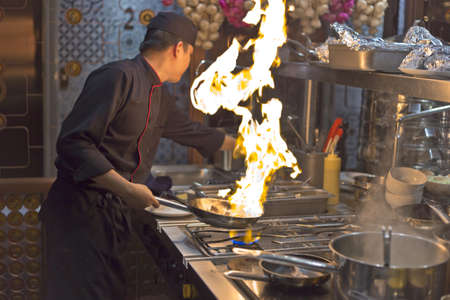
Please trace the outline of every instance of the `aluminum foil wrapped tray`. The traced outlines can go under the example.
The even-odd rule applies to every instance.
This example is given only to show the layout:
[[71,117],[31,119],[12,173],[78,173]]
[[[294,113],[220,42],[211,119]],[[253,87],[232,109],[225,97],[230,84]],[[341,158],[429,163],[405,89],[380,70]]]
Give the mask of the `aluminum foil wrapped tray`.
[[386,42],[380,38],[374,38],[361,35],[348,26],[337,23],[331,24],[331,30],[336,39],[330,38],[322,45],[315,49],[320,61],[328,63],[330,67],[340,69],[370,71],[378,71],[394,73],[399,72],[398,68],[400,64],[413,47],[412,45],[401,43],[394,43]]
[[431,34],[426,28],[419,26],[412,26],[405,35],[404,42],[405,43],[417,45],[443,46],[443,43],[438,39]]
[[446,73],[450,73],[450,47],[444,45],[440,40],[436,38],[425,28],[418,26],[413,26],[408,31],[405,37],[404,42],[417,44],[417,47],[408,54],[402,62],[400,66],[402,70],[406,69],[427,70],[436,74],[436,72]]

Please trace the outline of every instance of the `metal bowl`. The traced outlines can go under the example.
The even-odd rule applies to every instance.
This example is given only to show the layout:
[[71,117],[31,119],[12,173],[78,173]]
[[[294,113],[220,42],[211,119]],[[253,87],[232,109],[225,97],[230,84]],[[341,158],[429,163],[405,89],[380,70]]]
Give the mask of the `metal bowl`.
[[429,206],[425,204],[410,204],[395,208],[395,212],[398,218],[402,221],[409,224],[411,226],[416,229],[423,230],[433,230],[437,226],[441,225],[442,223],[439,218],[437,218]]
[[[448,176],[428,176],[428,180],[425,184],[425,189],[430,193],[434,195],[445,197],[450,197],[450,180],[447,180]],[[442,179],[442,183],[436,181],[440,181],[441,177]]]

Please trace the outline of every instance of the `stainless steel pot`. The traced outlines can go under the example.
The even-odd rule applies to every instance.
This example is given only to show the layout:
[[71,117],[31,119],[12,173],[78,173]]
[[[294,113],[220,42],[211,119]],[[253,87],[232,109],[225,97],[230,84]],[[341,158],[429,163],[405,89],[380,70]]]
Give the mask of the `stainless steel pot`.
[[331,271],[337,273],[333,277],[333,284],[335,292],[335,298],[340,300],[355,299],[404,299],[439,300],[446,290],[446,265],[449,258],[449,254],[446,248],[438,243],[421,237],[398,233],[391,234],[390,259],[389,265],[385,265],[385,249],[382,236],[379,232],[355,232],[334,238],[329,245],[334,257],[334,263],[327,263],[290,256],[274,254],[256,250],[234,249],[235,253],[254,256],[268,261],[293,264],[320,271]]

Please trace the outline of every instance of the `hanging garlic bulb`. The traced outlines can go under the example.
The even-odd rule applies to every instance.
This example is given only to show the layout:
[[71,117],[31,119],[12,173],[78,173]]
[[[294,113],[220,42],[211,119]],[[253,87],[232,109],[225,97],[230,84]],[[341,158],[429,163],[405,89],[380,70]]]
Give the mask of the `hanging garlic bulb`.
[[184,15],[190,19],[198,29],[197,38],[194,46],[203,48],[205,50],[210,50],[213,46],[213,41],[216,41],[219,37],[219,29],[224,20],[224,16],[220,8],[217,0],[177,0],[177,3],[183,10]]
[[315,30],[320,29],[322,25],[320,17],[329,12],[329,8],[328,8],[330,0],[294,0],[290,5],[289,3],[288,15],[293,19],[299,19],[302,28],[302,32],[308,34],[312,34]]
[[200,3],[197,7],[196,10],[199,14],[203,14],[206,11],[207,7],[204,3]]
[[368,26],[369,30],[369,34],[373,35],[377,34],[378,30],[377,28],[382,24],[385,11],[388,6],[387,0],[357,0],[356,7],[353,15],[352,22],[354,26],[355,30],[361,33],[364,25]]

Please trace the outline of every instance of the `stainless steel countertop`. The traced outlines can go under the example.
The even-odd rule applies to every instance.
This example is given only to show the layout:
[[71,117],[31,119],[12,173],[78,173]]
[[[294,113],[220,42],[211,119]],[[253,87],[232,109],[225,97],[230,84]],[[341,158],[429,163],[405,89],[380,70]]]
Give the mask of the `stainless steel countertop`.
[[[194,284],[201,291],[201,295],[221,300],[238,299],[249,299],[249,293],[242,286],[242,282],[227,279],[223,274],[227,267],[226,264],[229,259],[236,256],[227,254],[216,256],[207,256],[190,235],[186,227],[189,223],[196,227],[199,222],[194,216],[189,216],[182,218],[151,218],[152,228],[158,232],[158,238],[165,251],[170,252],[171,259],[175,261],[177,272],[183,272],[189,278],[187,282]],[[212,174],[212,172],[200,172],[197,170],[193,170],[187,175],[203,176]],[[190,186],[174,186],[172,190],[183,191]],[[159,175],[166,175],[168,171],[163,169]],[[198,170],[209,170],[209,168],[202,167]],[[298,297],[290,298],[285,299],[294,299]],[[264,297],[261,299],[269,299]],[[278,297],[270,299],[278,299]]]
[[189,263],[189,264],[193,271],[200,277],[216,299],[230,300],[231,299],[236,300],[247,299],[235,285],[222,274],[222,272],[219,272],[214,264],[210,261],[193,261]]
[[298,291],[285,291],[281,297],[275,290],[268,289],[263,287],[257,292],[262,294],[256,296],[251,294],[246,286],[244,281],[236,281],[227,279],[222,273],[227,269],[226,262],[234,255],[208,256],[204,255],[186,230],[185,225],[199,223],[193,216],[180,219],[155,218],[157,230],[163,235],[164,240],[168,241],[176,253],[173,257],[178,257],[180,266],[182,263],[190,278],[194,278],[193,285],[201,284],[203,290],[207,289],[209,296],[220,300],[239,299],[253,299],[259,297],[262,299],[313,299],[321,300],[326,299],[331,299],[330,286],[330,281],[325,285],[314,292],[309,291],[304,291],[303,298],[299,298]]
[[208,290],[210,294],[217,299],[222,300],[237,299],[235,300],[247,299],[231,280],[227,279],[217,268],[213,261],[220,261],[224,264],[224,257],[205,257],[198,249],[191,238],[184,232],[182,223],[188,224],[193,222],[192,218],[189,217],[184,220],[177,219],[177,222],[170,222],[166,219],[156,219],[160,232],[166,236],[173,244],[181,257],[183,257],[183,264],[187,270],[197,277]]

